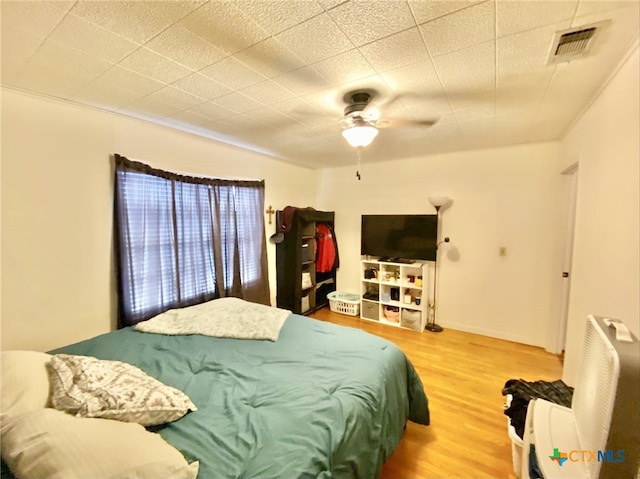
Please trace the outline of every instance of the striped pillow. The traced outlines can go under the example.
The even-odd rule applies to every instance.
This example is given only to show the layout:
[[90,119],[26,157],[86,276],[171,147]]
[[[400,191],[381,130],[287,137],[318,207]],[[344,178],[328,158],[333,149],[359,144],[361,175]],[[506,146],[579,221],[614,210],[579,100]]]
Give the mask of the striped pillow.
[[195,479],[200,465],[197,461],[189,464],[181,453],[158,434],[147,431],[139,424],[93,418],[78,418],[50,408],[44,408],[6,418],[2,423],[2,440],[0,444],[3,459],[15,476],[24,479],[52,478],[79,479],[95,478],[148,479],[168,478],[177,479]]

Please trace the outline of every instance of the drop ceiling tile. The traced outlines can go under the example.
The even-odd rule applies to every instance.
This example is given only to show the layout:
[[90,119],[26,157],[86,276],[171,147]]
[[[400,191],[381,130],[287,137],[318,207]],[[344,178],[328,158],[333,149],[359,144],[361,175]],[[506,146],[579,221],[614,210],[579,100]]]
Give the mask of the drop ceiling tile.
[[621,8],[636,7],[636,9],[639,3],[635,0],[618,1],[612,0],[580,0],[575,16],[578,17],[595,14],[600,14]]
[[109,64],[101,60],[89,56],[84,53],[67,49],[67,54],[62,54],[63,49],[51,42],[46,42],[38,51],[21,71],[16,79],[20,88],[54,96],[54,97],[67,98],[88,84],[102,72],[108,68]]
[[301,24],[295,26],[277,35],[276,39],[282,42],[285,46],[299,57],[311,64],[347,51],[353,48],[353,44],[338,27],[333,20],[329,17],[327,13],[323,13]]
[[495,147],[496,141],[496,130],[494,122],[481,118],[479,119],[473,119],[459,124],[460,130],[462,134],[463,141],[467,143],[471,149]]
[[51,39],[94,56],[111,62],[116,63],[138,48],[137,44],[111,32],[76,15],[70,14],[64,17],[49,37]]
[[197,7],[197,2],[164,2],[142,1],[126,1],[108,2],[80,1],[73,6],[72,13],[115,33],[140,45],[144,43],[161,32],[190,11]]
[[243,115],[239,114],[221,121],[215,122],[207,125],[211,130],[226,135],[231,135],[235,137],[241,136],[246,132],[248,128],[258,128],[260,127],[259,123],[251,120]]
[[[424,95],[426,96],[419,96],[414,99],[410,99],[403,102],[409,115],[397,116],[401,118],[420,120],[436,120],[438,125],[455,120],[448,101],[446,97],[440,96]],[[383,110],[383,118],[390,116]]]
[[142,47],[120,62],[119,65],[146,76],[166,83],[170,83],[190,75],[193,71],[147,48]]
[[494,88],[485,90],[455,91],[449,91],[446,95],[452,110],[456,113],[460,110],[464,110],[468,111],[473,110],[481,110],[495,112],[496,93]]
[[181,25],[213,44],[227,54],[233,54],[242,50],[267,38],[269,34],[253,22],[251,18],[238,9],[231,1],[212,1],[188,15],[180,21]]
[[615,62],[614,58],[627,51],[637,36],[640,28],[640,2],[632,2],[624,7],[595,14],[579,16],[574,19],[572,23],[572,27],[577,27],[585,25],[598,24],[599,31],[593,39],[593,45],[589,52],[588,56],[601,56],[610,58]]
[[[575,119],[575,111],[568,108],[563,109],[559,109],[553,106],[547,108],[543,108],[538,111],[538,115],[531,128],[532,138],[533,141],[539,141],[556,140],[560,138]],[[562,106],[568,106],[568,103]]]
[[199,70],[220,60],[226,56],[224,52],[212,44],[181,25],[177,24],[171,26],[148,42],[145,46],[151,50],[178,63],[184,65],[193,70]]
[[488,122],[491,122],[495,115],[495,104],[481,104],[475,107],[464,109],[454,109],[453,112],[457,122],[462,125],[461,123],[479,120],[484,120]]
[[495,123],[497,131],[509,130],[513,133],[515,131],[523,128],[525,129],[530,128],[535,121],[537,116],[535,112],[522,112],[520,111],[496,116]]
[[152,93],[146,97],[147,100],[156,101],[163,104],[174,106],[178,110],[183,110],[191,108],[200,104],[205,103],[205,99],[201,97],[188,93],[172,86],[167,86]]
[[554,65],[548,65],[548,56],[555,33],[570,26],[570,19],[565,21],[529,30],[498,39],[496,48],[497,54],[496,63],[497,77],[501,80],[514,76],[531,75],[538,76],[555,70]]
[[[561,64],[558,68],[545,94],[545,99],[543,107],[547,108],[551,105],[571,110],[576,107],[579,111],[588,104],[597,90],[597,86],[605,79],[604,74],[598,83],[586,82],[575,83],[575,71],[571,72],[570,69],[575,70],[575,65],[567,64]],[[588,61],[586,60],[582,62],[579,72],[592,75],[600,69],[598,67],[594,71]]]
[[423,60],[427,60],[429,57],[420,33],[417,26],[410,29],[391,35],[379,40],[360,47],[360,51],[377,72],[380,73]]
[[0,72],[3,83],[13,84],[17,75],[35,53],[45,38],[43,36],[34,34],[25,29],[16,28],[12,25],[3,25],[0,30],[2,51],[0,56],[1,64]]
[[211,102],[237,113],[242,113],[264,106],[264,104],[239,92],[233,92],[233,93],[217,98]]
[[536,74],[530,73],[519,75],[499,76],[496,81],[496,93],[515,96],[513,92],[526,91],[538,94],[545,91],[552,79],[555,72],[555,67],[547,71]]
[[24,30],[27,30],[33,34],[44,37],[50,34],[71,8],[75,2],[71,1],[43,1],[39,2],[31,1],[7,1],[5,0],[0,2],[0,15],[3,25],[22,26]]
[[527,30],[572,19],[577,8],[578,0],[547,1],[549,0],[520,0],[518,1],[499,1],[497,4],[497,36],[501,37]]
[[370,76],[376,73],[375,71],[358,49],[351,50],[319,62],[312,65],[314,70],[323,76],[331,84],[340,84],[349,82]]
[[[338,6],[330,11],[329,13],[339,27],[357,47],[377,40],[412,27],[416,25],[412,14],[406,2],[378,0],[355,0]],[[366,18],[366,28],[363,24],[363,18]]]
[[225,95],[232,92],[232,90],[213,79],[205,76],[199,73],[194,73],[174,82],[172,85],[182,90],[209,100]]
[[496,133],[496,141],[497,145],[520,144],[534,141],[531,134],[532,129],[535,122],[535,116],[521,112],[507,114],[497,116],[495,121]]
[[181,109],[172,104],[166,103],[161,99],[149,96],[137,100],[117,110],[120,113],[152,121],[174,114]]
[[383,72],[380,75],[393,91],[397,93],[434,94],[438,94],[442,92],[441,84],[431,60],[430,59],[411,64],[392,70]]
[[266,80],[261,82],[240,90],[241,93],[253,99],[266,105],[270,105],[279,102],[292,98],[294,94],[271,80]]
[[294,71],[272,78],[272,80],[295,94],[300,96],[304,95],[327,88],[329,86],[329,82],[311,67],[304,67]]
[[223,119],[231,117],[236,115],[236,113],[218,104],[216,104],[210,101],[196,106],[188,110],[200,115],[206,116],[208,118],[212,121],[219,121]]
[[285,115],[295,122],[291,129],[308,130],[309,127],[324,127],[334,121],[334,118],[312,106],[307,102],[299,98],[294,98],[286,101],[276,103],[270,106],[274,109]]
[[488,136],[492,138],[492,141],[495,137],[495,119],[477,118],[466,121],[458,121],[458,127],[463,136],[468,137],[478,134]]
[[101,75],[94,81],[112,84],[116,87],[131,91],[139,96],[145,96],[162,88],[165,84],[146,76],[119,66],[115,65]]
[[[545,96],[544,109],[551,109],[554,105],[562,110],[562,114],[567,110],[577,114],[585,108],[609,74],[616,66],[619,58],[627,53],[631,42],[637,41],[638,29],[638,5],[606,12],[604,17],[611,20],[594,39],[594,44],[588,55],[568,63],[558,64]],[[602,14],[597,14],[580,18],[588,23],[604,19]]]
[[209,138],[229,144],[236,145],[236,141],[231,137],[223,134],[215,130],[217,122],[212,122],[207,124],[196,127],[193,129],[199,134],[207,138]]
[[345,3],[349,1],[350,0],[317,0],[320,5],[326,10],[329,10],[343,3]]
[[[385,129],[363,160],[367,162],[480,147],[491,141],[499,145],[558,138],[589,101],[638,36],[640,2],[496,0],[482,2],[409,0],[367,1],[318,0],[263,2],[256,0],[197,2],[121,1],[105,5],[79,0],[74,4],[54,2],[2,2],[2,84],[122,113],[249,148],[286,156],[286,160],[321,167],[336,163],[355,165],[355,151],[342,139],[337,121],[344,116],[344,93],[363,87],[379,91],[383,119],[437,119],[436,125],[423,131],[407,127]],[[588,57],[568,64],[545,65],[554,31],[609,19]],[[401,15],[380,19],[391,10],[408,8],[421,23],[422,31],[413,24],[404,29]],[[499,39],[464,47],[489,37],[489,18],[496,12]],[[355,20],[360,13],[365,27],[371,17],[371,29],[358,30]],[[422,32],[435,55],[432,59],[423,44]],[[219,39],[218,51],[206,49]],[[382,39],[356,46],[382,35]],[[208,100],[223,97],[218,104]]]
[[[131,114],[141,118],[152,119],[161,118],[175,114],[183,109],[183,105],[177,99],[180,94],[185,92],[174,94],[175,93],[167,90],[172,88],[168,87],[164,89],[128,104],[118,110],[120,113]],[[194,99],[189,99],[190,103]]]
[[323,12],[323,8],[316,1],[310,0],[288,2],[284,1],[244,0],[234,0],[234,4],[262,28],[272,36],[282,31],[299,24]]
[[430,53],[433,57],[458,50],[490,40],[495,37],[495,2],[491,0],[450,14],[424,24],[420,26]]
[[[82,79],[87,83],[110,68],[114,64],[100,58],[95,57],[84,52],[52,40],[46,40],[40,47],[32,57],[22,73],[29,74],[28,71],[38,70],[39,66],[48,65],[60,72],[66,72],[65,76],[76,78],[80,81]],[[45,76],[42,81],[47,81]]]
[[269,38],[243,50],[235,55],[235,58],[268,78],[275,77],[298,69],[305,66],[305,62],[300,58],[290,51],[280,42],[274,38]]
[[258,72],[247,66],[233,57],[226,57],[226,58],[200,71],[204,75],[213,79],[234,90],[245,88],[266,79],[266,77]]
[[[452,125],[457,127],[457,121],[455,116],[451,110],[442,109],[444,110],[437,112],[433,110],[427,111],[423,114],[419,116],[416,115],[417,118],[435,120],[436,122],[433,126],[429,127],[430,134],[435,127],[442,128],[452,127]],[[434,131],[438,131],[437,129]]]
[[[388,129],[382,130],[379,136],[375,141],[382,140],[379,142],[383,145],[388,144],[394,150],[395,148],[394,144],[398,142],[406,143],[408,142],[423,141],[427,141],[429,137],[429,132],[427,128],[421,127],[406,127],[402,128]],[[392,153],[391,149],[388,153]]]
[[257,122],[264,126],[268,126],[277,130],[284,128],[291,124],[291,119],[274,109],[268,106],[253,109],[253,110],[244,114],[253,121]]
[[537,84],[530,85],[524,82],[507,86],[498,85],[495,97],[496,111],[496,115],[505,115],[514,112],[521,112],[534,111],[543,103],[549,85],[550,77],[547,78],[541,77]]
[[[434,58],[434,66],[444,86],[445,94],[456,95],[465,91],[475,92],[495,88],[495,41],[485,43]],[[464,65],[465,69],[461,69],[460,65]]]
[[212,120],[211,118],[205,115],[199,113],[193,109],[180,111],[167,117],[167,121],[175,122],[187,128],[194,125],[201,126],[211,122]]
[[71,96],[70,99],[79,103],[89,105],[109,111],[114,111],[119,109],[126,105],[138,100],[141,96],[129,90],[122,88],[110,82],[102,81],[98,78],[93,82],[87,85]]
[[485,0],[442,0],[436,1],[414,0],[409,0],[409,4],[419,25],[421,24],[474,5],[480,3]]

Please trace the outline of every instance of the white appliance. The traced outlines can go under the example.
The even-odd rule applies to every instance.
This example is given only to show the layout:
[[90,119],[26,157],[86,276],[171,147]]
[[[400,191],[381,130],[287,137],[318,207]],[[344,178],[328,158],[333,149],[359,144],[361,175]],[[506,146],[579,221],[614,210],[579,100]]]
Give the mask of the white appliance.
[[571,408],[567,408],[542,399],[534,399],[528,405],[524,437],[521,478],[533,478],[555,479],[564,478],[579,479],[584,478],[631,479],[640,477],[640,346],[637,339],[620,320],[589,316],[586,323],[585,338]]

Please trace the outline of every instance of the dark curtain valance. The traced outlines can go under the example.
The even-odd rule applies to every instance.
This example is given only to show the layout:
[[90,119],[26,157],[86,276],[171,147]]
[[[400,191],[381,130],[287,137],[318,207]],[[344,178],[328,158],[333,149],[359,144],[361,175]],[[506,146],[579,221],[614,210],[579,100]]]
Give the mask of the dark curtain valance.
[[234,180],[214,178],[191,176],[167,171],[155,168],[141,162],[132,160],[115,153],[116,168],[125,169],[151,175],[173,181],[183,182],[193,184],[199,184],[213,186],[234,186],[249,187],[264,188],[265,184],[265,180]]

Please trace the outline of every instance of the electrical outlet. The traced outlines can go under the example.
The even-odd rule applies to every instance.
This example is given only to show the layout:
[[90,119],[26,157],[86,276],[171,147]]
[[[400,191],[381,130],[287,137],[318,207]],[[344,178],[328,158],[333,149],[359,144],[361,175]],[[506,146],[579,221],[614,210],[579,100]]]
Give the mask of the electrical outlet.
[[506,246],[502,246],[500,247],[499,248],[499,256],[506,256],[507,254],[507,248]]

